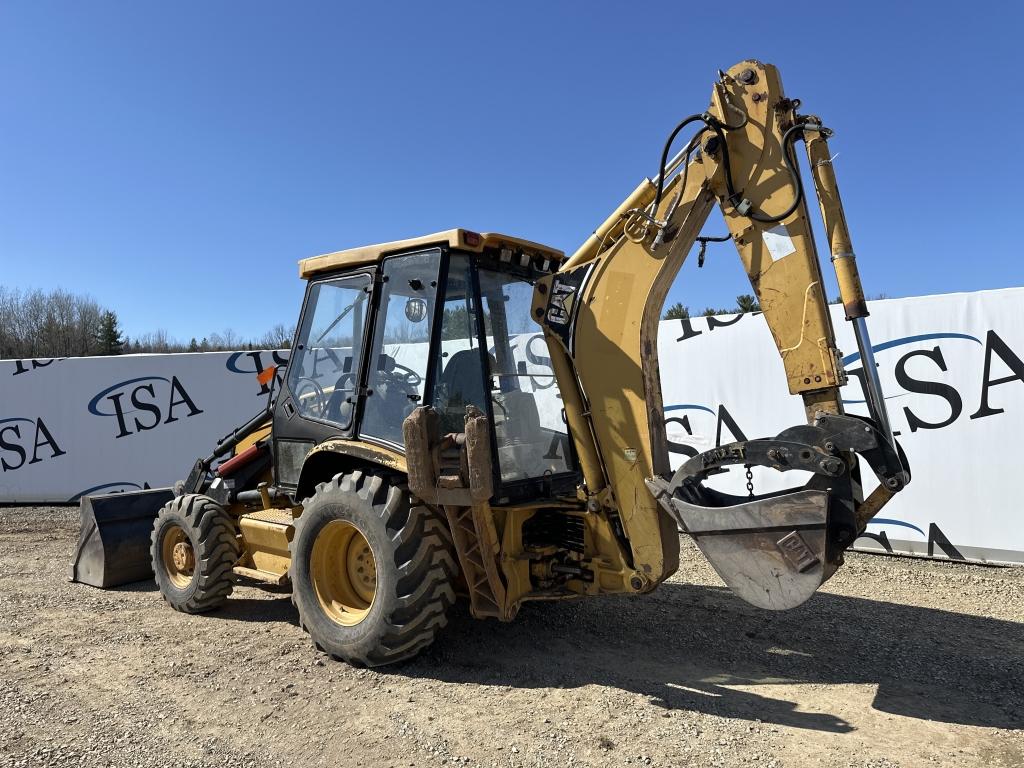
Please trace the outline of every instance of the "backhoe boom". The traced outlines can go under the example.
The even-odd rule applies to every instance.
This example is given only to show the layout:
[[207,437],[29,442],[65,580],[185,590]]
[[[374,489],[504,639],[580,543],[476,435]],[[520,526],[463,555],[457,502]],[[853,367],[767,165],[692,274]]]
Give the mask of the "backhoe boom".
[[[683,120],[668,140],[656,179],[646,179],[553,276],[537,284],[533,312],[545,331],[591,506],[618,520],[635,569],[644,574],[650,588],[675,571],[678,559],[675,523],[692,535],[728,585],[753,604],[782,609],[801,603],[842,563],[842,554],[874,514],[910,477],[892,437],[876,373],[868,376],[870,420],[844,415],[840,391],[846,380],[836,343],[793,144],[805,141],[843,300],[866,361],[871,361],[863,294],[827,148],[828,131],[817,118],[798,115],[799,101],[786,99],[775,67],[747,60],[720,74],[708,111]],[[717,201],[783,362],[789,390],[803,399],[808,424],[787,430],[774,439],[722,445],[689,461],[675,475],[670,471],[657,354],[657,327],[666,294]],[[813,471],[811,482],[798,491],[748,499],[728,496],[702,485],[705,478],[732,465]],[[884,489],[863,506],[856,454],[864,455]],[[667,157],[674,137],[691,125],[697,131],[672,162]]]

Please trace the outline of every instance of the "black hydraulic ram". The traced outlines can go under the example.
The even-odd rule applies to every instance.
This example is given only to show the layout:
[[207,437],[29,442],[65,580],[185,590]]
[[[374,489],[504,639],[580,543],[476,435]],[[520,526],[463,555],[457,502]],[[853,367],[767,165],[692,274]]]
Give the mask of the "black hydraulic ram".
[[269,408],[262,411],[251,419],[222,438],[218,442],[209,456],[197,460],[183,484],[182,493],[202,493],[205,489],[208,474],[214,462],[231,451],[242,441],[260,429],[266,426],[270,415]]

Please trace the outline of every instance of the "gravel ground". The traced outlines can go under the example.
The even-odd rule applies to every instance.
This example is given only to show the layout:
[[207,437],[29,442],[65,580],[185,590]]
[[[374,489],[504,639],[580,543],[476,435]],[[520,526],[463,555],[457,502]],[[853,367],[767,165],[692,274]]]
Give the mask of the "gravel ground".
[[241,586],[223,609],[201,617],[178,614],[164,605],[152,581],[105,592],[65,581],[79,528],[75,508],[0,508],[0,766],[398,766],[838,766],[856,768],[929,765],[1024,766],[1024,571],[852,554],[846,567],[808,604],[788,613],[772,614],[747,607],[729,594],[687,539],[680,573],[651,596],[527,605],[513,624],[473,621],[462,607],[434,646],[415,661],[380,670],[357,670],[316,653],[298,625],[288,594]]

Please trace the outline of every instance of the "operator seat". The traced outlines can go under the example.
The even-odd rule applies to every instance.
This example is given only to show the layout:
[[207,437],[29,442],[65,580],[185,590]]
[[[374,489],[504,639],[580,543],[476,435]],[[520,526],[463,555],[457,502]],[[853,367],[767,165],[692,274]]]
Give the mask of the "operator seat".
[[472,404],[482,409],[485,409],[484,373],[481,369],[480,349],[467,349],[455,352],[445,366],[439,380],[445,391],[450,405],[461,405]]
[[342,373],[336,381],[332,392],[328,400],[325,410],[325,415],[328,420],[346,426],[351,422],[353,407],[353,397],[355,393],[355,380],[352,373],[353,359],[351,355],[347,355],[343,360]]
[[[487,394],[485,387],[486,378],[491,372],[481,370],[481,356],[478,348],[455,351],[444,367],[438,379],[439,389],[442,398],[438,404],[443,427],[446,431],[462,432],[464,428],[465,406],[472,404],[486,412]],[[488,359],[491,371],[497,367],[496,359],[488,353]]]

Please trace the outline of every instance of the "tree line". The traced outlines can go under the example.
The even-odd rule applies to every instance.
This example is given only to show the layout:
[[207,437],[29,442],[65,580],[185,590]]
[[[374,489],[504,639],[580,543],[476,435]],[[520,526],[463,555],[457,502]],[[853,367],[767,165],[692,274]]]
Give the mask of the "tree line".
[[[754,312],[760,311],[760,305],[755,295],[743,294],[736,297],[736,308],[720,309],[707,307],[698,315],[704,317],[720,315]],[[677,301],[665,311],[662,319],[667,320],[687,318],[692,316],[688,307]]]
[[290,347],[295,328],[279,323],[258,338],[244,338],[230,329],[198,339],[192,337],[187,343],[173,338],[164,329],[129,337],[122,332],[116,312],[101,305],[90,297],[58,289],[48,292],[40,290],[21,291],[0,286],[0,359],[51,358],[139,353],[172,353],[269,349],[285,349]]
[[[47,292],[39,290],[23,291],[0,286],[0,359],[50,358],[141,353],[176,353],[290,348],[296,327],[278,323],[259,337],[244,338],[230,328],[185,342],[175,339],[162,329],[130,337],[123,334],[116,312],[101,305],[90,297],[58,289]],[[465,307],[445,308],[445,321],[442,325],[442,335],[460,338],[469,325]],[[723,309],[706,307],[698,316],[710,316],[761,311],[758,300],[753,295],[743,294],[736,297],[736,307]],[[690,308],[677,301],[664,312],[663,320],[691,318]],[[485,330],[489,333],[490,317],[485,312]],[[884,293],[871,299],[888,298]],[[831,303],[840,303],[836,297]]]
[[[759,312],[761,308],[759,302],[755,296],[747,294],[743,294],[736,297],[736,307],[727,309],[718,309],[710,307],[705,308],[699,315],[703,317],[753,312]],[[677,301],[664,312],[662,319],[667,320],[688,318],[692,316],[688,307]],[[881,293],[866,297],[867,300],[882,300],[890,298],[886,293]],[[841,298],[835,297],[828,303],[833,304],[841,304]]]

